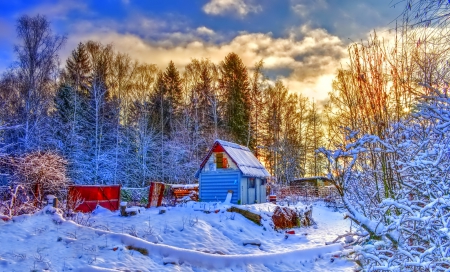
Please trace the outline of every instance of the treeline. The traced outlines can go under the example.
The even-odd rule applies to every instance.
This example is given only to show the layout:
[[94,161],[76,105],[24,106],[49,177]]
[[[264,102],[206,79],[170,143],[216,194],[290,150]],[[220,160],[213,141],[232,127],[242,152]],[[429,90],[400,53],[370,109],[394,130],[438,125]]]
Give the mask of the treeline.
[[68,161],[68,172],[73,182],[85,184],[102,184],[119,183],[128,186],[145,186],[150,181],[161,181],[173,183],[194,182],[194,174],[214,140],[218,138],[235,142],[249,147],[266,166],[278,182],[287,182],[297,177],[322,175],[326,169],[325,158],[315,152],[324,142],[324,131],[316,103],[301,95],[291,93],[281,81],[269,82],[264,74],[263,60],[248,69],[237,54],[229,53],[221,63],[214,63],[207,59],[194,59],[180,71],[172,61],[163,70],[153,64],[142,63],[132,59],[125,53],[114,50],[113,46],[92,41],[82,42],[74,49],[68,59],[59,65],[58,52],[64,44],[66,38],[54,34],[46,18],[38,15],[34,17],[24,16],[18,20],[17,32],[20,43],[14,47],[17,59],[10,69],[0,77],[0,156],[18,156],[37,150],[55,150]]

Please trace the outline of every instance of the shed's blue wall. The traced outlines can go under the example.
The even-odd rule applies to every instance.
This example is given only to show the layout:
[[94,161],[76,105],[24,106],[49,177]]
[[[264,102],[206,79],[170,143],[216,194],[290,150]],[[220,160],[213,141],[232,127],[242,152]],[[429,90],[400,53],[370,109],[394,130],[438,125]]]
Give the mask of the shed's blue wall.
[[240,197],[240,187],[241,173],[239,170],[235,171],[225,170],[216,170],[218,171],[205,172],[201,172],[199,182],[200,200],[203,202],[212,202],[219,201],[223,202],[225,199],[229,189],[233,191],[231,203],[237,204],[238,200]]

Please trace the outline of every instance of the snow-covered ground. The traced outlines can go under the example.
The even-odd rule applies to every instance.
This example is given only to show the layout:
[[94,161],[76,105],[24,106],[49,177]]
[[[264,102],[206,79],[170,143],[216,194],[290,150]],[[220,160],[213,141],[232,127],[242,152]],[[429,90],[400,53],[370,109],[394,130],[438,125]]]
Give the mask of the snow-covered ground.
[[[160,208],[142,209],[136,216],[126,217],[119,216],[119,212],[111,212],[100,207],[93,213],[91,217],[77,220],[81,225],[71,221],[66,221],[58,213],[52,214],[52,207],[34,215],[24,215],[7,222],[0,221],[0,271],[212,271],[353,271],[355,266],[352,262],[332,257],[343,247],[339,244],[325,246],[325,242],[334,240],[338,234],[342,234],[349,230],[349,222],[343,219],[342,213],[334,211],[319,204],[313,206],[313,218],[318,224],[314,227],[295,229],[296,234],[285,237],[285,233],[274,231],[270,217],[275,205],[269,203],[251,205],[244,207],[261,215],[263,225],[259,226],[239,214],[227,212],[228,205],[191,202],[179,207],[168,207],[164,213],[160,214]],[[244,243],[260,243],[260,246],[249,244]]]

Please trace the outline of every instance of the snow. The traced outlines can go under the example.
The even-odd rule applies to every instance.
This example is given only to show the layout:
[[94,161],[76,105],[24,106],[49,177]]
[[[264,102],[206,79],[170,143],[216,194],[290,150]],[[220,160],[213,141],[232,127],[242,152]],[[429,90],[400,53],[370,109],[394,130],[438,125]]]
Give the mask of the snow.
[[260,246],[262,244],[260,240],[256,239],[252,239],[248,240],[244,240],[243,243],[242,241],[243,245],[251,244],[249,245],[256,245]]
[[[190,202],[178,207],[166,207],[166,213],[160,214],[158,208],[143,209],[134,217],[121,217],[119,212],[114,212],[101,208],[96,209],[91,215],[84,215],[84,226],[65,219],[50,206],[37,214],[14,217],[9,221],[0,221],[0,239],[2,243],[0,250],[0,271],[27,271],[31,270],[68,271],[159,271],[303,271],[353,271],[355,265],[347,260],[336,258],[343,249],[341,244],[325,245],[325,241],[332,241],[339,235],[349,230],[349,221],[343,219],[343,214],[318,204],[313,206],[313,217],[317,223],[316,227],[294,229],[296,233],[286,238],[284,231],[274,231],[271,227],[270,217],[275,205],[270,203],[241,206],[239,207],[259,213],[262,217],[262,226],[257,225],[240,215],[225,212],[230,205],[215,203],[204,203]],[[302,204],[296,208],[305,208]]]
[[137,212],[135,213],[140,212],[140,208],[138,207],[129,207],[131,208],[126,208],[125,210],[127,213],[132,212]]
[[232,196],[232,192],[228,192],[225,200],[224,203],[225,204],[229,205],[231,201]]
[[170,187],[173,188],[190,189],[194,189],[199,187],[199,184],[170,184]]
[[47,195],[46,197],[49,202],[52,202],[54,198],[55,200],[56,196],[52,195]]

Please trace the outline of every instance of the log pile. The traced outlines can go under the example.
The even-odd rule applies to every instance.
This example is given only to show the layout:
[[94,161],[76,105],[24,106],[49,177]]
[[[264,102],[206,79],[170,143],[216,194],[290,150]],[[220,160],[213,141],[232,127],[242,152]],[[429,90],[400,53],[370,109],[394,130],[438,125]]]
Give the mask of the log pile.
[[287,229],[297,227],[303,227],[310,226],[315,224],[312,218],[312,208],[310,207],[304,210],[294,210],[287,207],[283,207],[277,206],[274,211],[272,218],[274,225],[275,230],[282,229]]
[[274,227],[276,230],[279,229],[286,229],[296,227],[300,226],[299,225],[299,218],[296,212],[290,208],[277,206],[272,216],[273,224],[274,222]]

